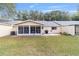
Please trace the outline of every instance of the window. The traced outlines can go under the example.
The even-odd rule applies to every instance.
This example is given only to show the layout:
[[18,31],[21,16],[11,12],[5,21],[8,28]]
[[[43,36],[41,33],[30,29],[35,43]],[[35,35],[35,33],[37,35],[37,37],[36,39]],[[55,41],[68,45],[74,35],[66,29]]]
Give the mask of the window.
[[31,33],[35,33],[35,27],[31,27]]
[[29,32],[29,27],[24,27],[24,34],[30,33]]
[[52,27],[52,30],[56,30],[58,28],[56,27]]
[[18,27],[18,32],[19,34],[23,34],[23,27],[21,26]]
[[31,26],[30,29],[31,30],[29,30],[29,26],[19,26],[18,29],[18,33],[21,34],[29,34],[29,32],[30,31],[31,34],[37,34],[41,33],[41,27],[39,26]]
[[33,26],[29,29],[31,29],[30,32],[34,34],[36,33],[40,33],[41,32],[41,28],[36,26],[37,27]]
[[45,30],[45,34],[48,34],[48,30]]
[[25,26],[26,27],[22,26],[19,26],[18,29],[18,33],[21,34],[25,34],[29,33],[29,27]]
[[41,32],[40,27],[36,27],[36,33],[40,33]]

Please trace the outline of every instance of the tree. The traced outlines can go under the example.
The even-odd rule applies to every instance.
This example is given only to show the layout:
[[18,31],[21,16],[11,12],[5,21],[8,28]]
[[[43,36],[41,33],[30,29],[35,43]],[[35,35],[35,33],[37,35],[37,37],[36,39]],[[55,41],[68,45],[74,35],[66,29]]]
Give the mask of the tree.
[[37,21],[42,20],[43,20],[44,16],[44,15],[41,11],[31,10],[30,11],[24,10],[26,11],[23,10],[18,12],[17,13],[17,18],[21,20],[25,20],[29,19],[34,20],[39,20]]
[[70,18],[68,12],[66,12],[57,10],[55,11],[51,11],[49,15],[50,15],[50,20],[60,21],[64,21],[65,19],[65,21],[70,20]]
[[75,21],[79,21],[79,14],[77,13],[73,15],[72,16],[72,20]]
[[[79,8],[77,9],[77,11],[72,15],[72,17],[71,17],[73,21],[79,21]],[[79,7],[79,6],[78,6]]]
[[43,21],[44,19],[44,13],[40,12],[39,11],[38,20],[39,20]]
[[75,13],[71,16],[73,22],[74,21],[79,21],[79,5],[77,5],[77,9]]
[[0,14],[2,18],[13,18],[15,15],[16,11],[15,4],[11,3],[0,3]]
[[45,13],[44,16],[44,20],[47,21],[52,20],[50,19],[51,17],[49,13]]
[[23,11],[19,11],[17,12],[17,16],[18,20],[25,20],[29,19],[29,16],[28,11],[24,10]]
[[40,15],[39,11],[35,10],[36,11],[32,10],[31,10],[29,14],[30,14],[30,18],[34,20],[38,20],[40,16]]
[[39,22],[39,20],[52,21],[67,21],[71,20],[70,17],[69,13],[68,12],[60,11],[58,10],[44,13],[40,11],[35,10],[31,10],[28,12],[27,13],[27,9],[26,11],[19,11],[17,15],[20,20],[25,20],[29,19],[34,20],[38,20]]

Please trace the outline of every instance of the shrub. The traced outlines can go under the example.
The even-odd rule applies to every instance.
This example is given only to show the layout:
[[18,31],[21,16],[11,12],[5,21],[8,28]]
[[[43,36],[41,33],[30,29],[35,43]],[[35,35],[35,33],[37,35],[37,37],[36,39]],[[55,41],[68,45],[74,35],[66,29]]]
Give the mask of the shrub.
[[70,34],[69,34],[65,32],[61,33],[63,32],[60,32],[61,35],[72,35]]

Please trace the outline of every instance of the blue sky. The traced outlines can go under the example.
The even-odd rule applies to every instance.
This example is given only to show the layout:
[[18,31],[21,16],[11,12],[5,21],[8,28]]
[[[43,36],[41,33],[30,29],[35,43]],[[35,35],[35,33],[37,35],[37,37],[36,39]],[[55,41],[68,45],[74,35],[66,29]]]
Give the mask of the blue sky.
[[75,3],[17,3],[16,5],[16,9],[19,10],[38,10],[43,12],[47,12],[53,10],[60,10],[64,11],[75,12],[77,10],[78,6],[78,4],[77,3],[73,4]]

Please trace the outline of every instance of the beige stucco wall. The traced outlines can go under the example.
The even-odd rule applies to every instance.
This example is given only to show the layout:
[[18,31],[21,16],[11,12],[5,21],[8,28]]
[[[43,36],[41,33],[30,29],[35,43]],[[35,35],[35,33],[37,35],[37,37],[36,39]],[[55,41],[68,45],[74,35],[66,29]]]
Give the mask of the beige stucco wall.
[[[45,34],[45,30],[48,30],[48,34],[57,34],[61,32],[65,32],[72,35],[75,35],[75,27],[73,26],[64,26],[62,27],[57,27],[57,29],[56,30],[52,30],[51,27],[43,27],[41,31],[42,31],[42,34]],[[18,26],[14,26],[12,30],[17,32],[17,28]],[[22,25],[18,25],[20,26]],[[32,26],[33,26],[33,25],[32,24]],[[34,26],[35,26],[35,25],[34,24]]]
[[[15,31],[17,34],[18,30],[17,32],[18,26],[21,26],[43,26],[43,28],[41,27],[42,29],[41,28],[42,33],[40,34],[45,34],[45,30],[48,30],[48,34],[59,34],[61,32],[65,32],[72,35],[75,35],[75,26],[67,26],[57,27],[57,29],[56,30],[52,30],[52,29],[51,25],[50,27],[48,26],[44,26],[42,25],[38,23],[32,22],[27,22],[23,23],[21,25],[21,23],[13,26],[3,25],[0,24],[0,37],[8,35],[10,35],[11,30],[12,31]],[[37,34],[36,33],[36,35],[37,35]]]
[[[41,28],[42,33],[40,34],[45,34],[45,30],[48,30],[48,34],[56,34],[60,33],[61,30],[60,27],[56,27],[58,28],[56,30],[52,30],[52,27],[50,27],[44,26],[46,27],[43,26],[42,30]],[[34,23],[30,22],[32,23],[28,22],[26,23],[25,23],[13,26],[13,31],[14,31],[18,32],[17,31],[18,26],[42,26],[42,25]]]
[[[74,30],[75,32],[74,26],[67,26],[57,27],[57,29],[56,30],[52,30],[52,27],[47,26],[49,27],[45,26],[43,26],[42,30],[41,28],[42,34],[45,34],[45,30],[48,30],[48,34],[59,34],[61,32],[65,32],[72,35],[75,35],[75,33]],[[17,32],[18,25],[19,26],[42,26],[42,25],[37,23],[31,22],[28,22],[24,23],[13,26],[13,29],[12,30]]]
[[61,29],[60,27],[56,27],[58,28],[56,30],[52,30],[52,27],[43,27],[42,32],[44,34],[45,34],[45,30],[48,30],[48,34],[56,34],[60,33]]
[[75,35],[75,26],[63,26],[62,28],[62,32],[65,32],[72,35]]
[[11,29],[12,31],[12,26],[2,25],[0,25],[0,37],[8,35],[10,35]]

